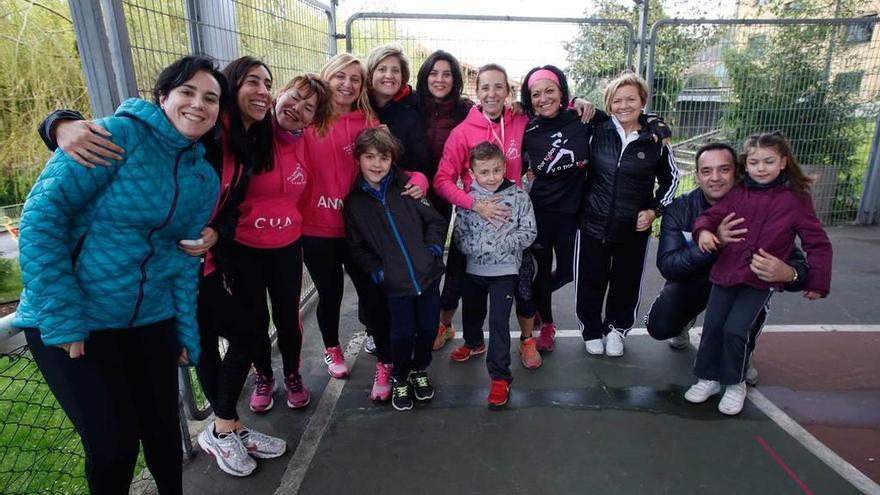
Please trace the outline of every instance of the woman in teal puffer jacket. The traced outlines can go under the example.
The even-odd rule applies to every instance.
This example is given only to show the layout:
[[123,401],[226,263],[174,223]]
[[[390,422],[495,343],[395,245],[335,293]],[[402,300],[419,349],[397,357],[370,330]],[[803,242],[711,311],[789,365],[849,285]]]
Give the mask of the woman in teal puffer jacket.
[[180,240],[199,239],[218,197],[218,179],[197,140],[214,129],[221,106],[225,79],[210,58],[189,55],[173,63],[160,74],[153,92],[155,103],[132,98],[121,105],[114,116],[97,121],[127,153],[111,167],[84,168],[72,165],[73,158],[57,150],[27,197],[21,221],[20,258],[24,288],[14,324],[23,328],[37,364],[49,386],[81,436],[86,456],[86,475],[91,493],[127,493],[141,442],[147,463],[161,493],[182,493],[176,364],[198,362],[200,348],[196,312],[199,258],[189,256],[177,246]]

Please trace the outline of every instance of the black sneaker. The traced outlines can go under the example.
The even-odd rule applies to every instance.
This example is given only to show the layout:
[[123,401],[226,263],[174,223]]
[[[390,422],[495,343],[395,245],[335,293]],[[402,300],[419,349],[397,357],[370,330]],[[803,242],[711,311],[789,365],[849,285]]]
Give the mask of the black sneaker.
[[391,401],[394,408],[399,411],[405,411],[413,408],[412,391],[410,383],[407,381],[398,381],[392,378],[392,396]]
[[412,385],[415,399],[419,401],[428,401],[432,399],[434,395],[434,389],[427,374],[426,370],[415,370],[410,373],[409,379]]

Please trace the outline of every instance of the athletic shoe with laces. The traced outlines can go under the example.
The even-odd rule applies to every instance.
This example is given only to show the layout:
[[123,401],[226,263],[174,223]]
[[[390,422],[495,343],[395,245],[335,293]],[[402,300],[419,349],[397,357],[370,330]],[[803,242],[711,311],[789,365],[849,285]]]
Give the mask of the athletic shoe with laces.
[[587,353],[591,355],[603,355],[605,352],[604,342],[602,338],[592,339],[585,341],[585,348]]
[[380,362],[377,362],[375,375],[370,397],[374,401],[388,401],[391,397],[391,373],[393,368],[392,364],[384,364]]
[[505,380],[491,380],[490,391],[487,400],[489,407],[501,407],[507,404],[509,397],[510,384]]
[[412,386],[414,396],[417,401],[430,401],[434,396],[434,388],[427,374],[426,370],[414,370],[410,372],[409,380]]
[[337,344],[337,346],[326,348],[324,360],[327,365],[328,372],[331,377],[339,379],[347,377],[349,374],[349,370],[346,365],[342,351],[341,346]]
[[519,351],[521,358],[521,362],[524,368],[529,369],[538,369],[542,364],[542,357],[537,348],[535,338],[529,338],[524,341],[520,341],[519,346]]
[[727,386],[724,394],[719,402],[718,409],[721,413],[728,415],[737,415],[742,411],[747,393],[747,387],[745,382],[740,382],[740,383]]
[[391,400],[393,408],[399,411],[405,411],[413,408],[413,402],[411,386],[409,382],[405,380],[403,381],[399,381],[392,379],[392,396]]
[[445,343],[454,339],[456,332],[452,324],[447,325],[442,322],[438,324],[437,334],[434,341],[432,348],[434,350],[438,350],[445,346]]
[[750,363],[746,372],[745,381],[748,385],[753,386],[757,385],[758,377],[758,370]]
[[284,380],[288,407],[292,409],[297,409],[306,407],[310,401],[310,395],[308,390],[304,384],[300,375],[294,372],[286,376]]
[[486,348],[485,343],[482,343],[476,347],[470,347],[465,344],[461,346],[452,352],[450,357],[453,361],[462,362],[466,361],[471,357],[477,355],[482,354],[486,352]]
[[697,317],[695,317],[687,323],[681,333],[676,336],[672,337],[667,340],[669,347],[675,350],[683,350],[688,348],[690,344],[690,339],[689,330],[695,325]]
[[241,477],[248,476],[255,470],[257,463],[248,453],[239,435],[234,432],[219,433],[215,435],[213,422],[198,435],[198,443],[205,452],[214,457],[220,469],[231,475]]
[[274,406],[273,394],[276,389],[276,383],[274,377],[264,375],[258,371],[255,371],[255,378],[254,389],[251,395],[249,407],[254,412],[260,413],[268,411]]
[[274,437],[242,426],[237,433],[248,454],[252,457],[258,459],[267,459],[276,458],[284,454],[287,448],[286,442],[282,438]]
[[697,404],[705,402],[710,397],[720,392],[721,388],[720,383],[716,381],[710,380],[699,379],[697,383],[691,386],[687,391],[684,396],[687,401]]
[[373,337],[369,334],[367,334],[364,340],[363,349],[367,354],[374,355],[376,351],[376,345]]
[[551,322],[546,322],[541,327],[540,333],[536,341],[537,350],[550,352],[554,349],[556,334],[556,328],[555,324]]
[[621,357],[624,353],[624,343],[625,335],[622,331],[612,327],[611,331],[605,336],[605,355],[611,357]]

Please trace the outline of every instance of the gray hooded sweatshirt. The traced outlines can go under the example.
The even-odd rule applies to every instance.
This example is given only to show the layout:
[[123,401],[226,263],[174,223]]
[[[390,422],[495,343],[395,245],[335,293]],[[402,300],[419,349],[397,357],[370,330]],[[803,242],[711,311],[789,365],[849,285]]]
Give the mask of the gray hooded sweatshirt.
[[490,222],[481,217],[476,211],[458,208],[454,229],[454,238],[459,248],[467,257],[466,272],[473,275],[490,276],[517,275],[519,271],[523,251],[533,243],[537,235],[535,218],[531,202],[527,192],[506,179],[495,193],[489,192],[474,181],[468,194],[477,200],[496,195],[502,198],[500,203],[511,207],[511,218],[505,223]]

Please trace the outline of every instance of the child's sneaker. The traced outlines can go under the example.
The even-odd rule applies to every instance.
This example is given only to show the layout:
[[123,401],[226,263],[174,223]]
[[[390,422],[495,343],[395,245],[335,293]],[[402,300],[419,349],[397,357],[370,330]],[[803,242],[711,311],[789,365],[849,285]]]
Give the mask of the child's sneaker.
[[456,333],[454,328],[452,324],[448,325],[441,322],[438,326],[437,333],[432,348],[434,350],[438,350],[445,346],[445,343],[454,339]]
[[434,396],[434,388],[427,374],[426,370],[415,370],[410,373],[410,381],[412,385],[414,395],[416,400],[421,401],[430,401]]
[[536,347],[536,339],[530,338],[524,341],[520,341],[519,350],[523,367],[530,369],[534,369],[539,368],[542,364],[542,358]]
[[605,342],[605,355],[611,357],[618,357],[623,356],[625,347],[624,344],[625,336],[623,331],[615,328],[612,328],[610,332],[606,335]]
[[451,353],[451,358],[453,361],[462,362],[468,360],[471,356],[482,354],[486,352],[486,348],[485,343],[481,343],[476,347],[470,347],[466,344],[461,346]]
[[287,400],[288,407],[295,409],[304,408],[310,403],[310,395],[308,390],[305,386],[300,375],[297,373],[292,373],[285,377],[284,382],[286,390]]
[[380,362],[377,362],[375,375],[370,397],[374,401],[387,401],[391,396],[391,372],[393,368],[391,364],[384,364]]
[[250,409],[254,412],[261,413],[271,410],[274,404],[273,395],[276,388],[276,383],[274,377],[264,375],[258,371],[255,371],[255,380],[254,389],[250,398]]
[[716,381],[710,380],[699,379],[698,382],[690,387],[684,396],[686,400],[692,403],[701,403],[706,401],[710,397],[720,392],[721,388],[720,383]]
[[727,386],[724,394],[718,405],[718,410],[724,414],[729,415],[737,415],[742,411],[747,393],[747,387],[745,381],[737,384]]
[[242,426],[237,433],[248,454],[253,458],[262,459],[269,459],[278,457],[284,454],[287,448],[287,444],[283,439],[258,432]]
[[339,379],[347,377],[349,375],[349,371],[346,365],[342,351],[340,346],[338,345],[334,347],[325,348],[325,356],[324,360],[327,365],[328,372],[331,377]]
[[758,379],[758,370],[750,363],[749,363],[745,377],[745,381],[748,385],[753,386],[757,385]]
[[510,384],[505,380],[491,380],[490,391],[487,399],[489,407],[501,407],[507,404],[509,397]]
[[234,432],[216,433],[212,422],[198,435],[198,443],[204,451],[214,457],[220,469],[231,475],[241,477],[248,476],[255,470],[257,463],[248,453],[239,435]]
[[537,350],[550,352],[554,349],[556,334],[556,327],[554,323],[550,322],[542,324],[540,334],[536,342]]
[[408,381],[399,381],[392,379],[392,396],[391,400],[393,408],[399,411],[405,411],[413,408],[413,403],[411,386]]

